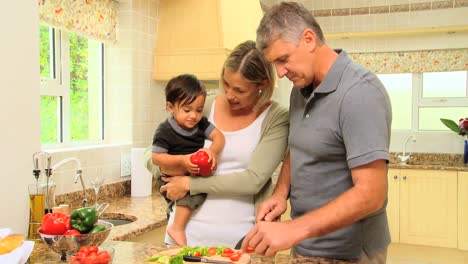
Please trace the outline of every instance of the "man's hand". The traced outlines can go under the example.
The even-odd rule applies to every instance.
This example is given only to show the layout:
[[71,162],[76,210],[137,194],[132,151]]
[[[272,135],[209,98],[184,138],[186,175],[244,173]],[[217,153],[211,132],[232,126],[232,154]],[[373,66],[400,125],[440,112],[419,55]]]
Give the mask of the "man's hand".
[[282,197],[278,195],[273,195],[267,199],[258,206],[257,213],[256,222],[258,223],[262,221],[268,221],[266,222],[276,221],[280,221],[279,217],[286,211],[287,207],[287,200]]
[[190,178],[187,176],[174,176],[170,177],[161,177],[162,180],[167,183],[159,189],[161,193],[165,191],[167,192],[166,197],[172,201],[176,201],[182,198],[188,194],[190,186]]
[[248,247],[253,248],[256,254],[263,255],[267,257],[272,257],[279,251],[289,249],[291,248],[300,242],[300,234],[296,233],[302,229],[292,227],[292,221],[282,222],[258,222],[255,226],[246,236],[243,241],[241,248],[244,253]]

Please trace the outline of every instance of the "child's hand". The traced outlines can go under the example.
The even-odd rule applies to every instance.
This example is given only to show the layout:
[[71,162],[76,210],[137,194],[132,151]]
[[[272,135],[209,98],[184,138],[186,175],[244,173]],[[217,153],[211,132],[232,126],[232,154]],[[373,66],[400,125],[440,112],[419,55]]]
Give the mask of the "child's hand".
[[196,175],[198,174],[200,170],[198,166],[199,165],[193,164],[190,160],[190,156],[193,154],[186,154],[188,155],[183,155],[182,159],[183,164],[182,164],[185,169],[186,169],[188,173],[192,175]]
[[212,150],[208,148],[209,149],[203,148],[205,149],[201,149],[198,151],[202,150],[205,151],[208,155],[209,156],[209,160],[207,160],[212,162],[211,171],[215,171],[217,163],[217,156]]

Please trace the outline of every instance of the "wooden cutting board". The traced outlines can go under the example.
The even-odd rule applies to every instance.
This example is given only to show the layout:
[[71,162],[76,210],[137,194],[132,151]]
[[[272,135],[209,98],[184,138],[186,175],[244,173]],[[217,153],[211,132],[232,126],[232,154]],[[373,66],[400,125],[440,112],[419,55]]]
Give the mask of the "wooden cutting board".
[[[155,256],[163,255],[166,254],[170,256],[172,255],[176,255],[182,248],[172,248],[167,250],[161,251],[154,255]],[[249,264],[251,263],[249,254],[244,253],[238,261],[232,263],[239,264]],[[230,261],[230,259],[226,257],[222,257],[218,255],[214,256],[207,257],[205,258],[216,260]],[[199,262],[190,262],[184,261],[184,263],[201,263]]]

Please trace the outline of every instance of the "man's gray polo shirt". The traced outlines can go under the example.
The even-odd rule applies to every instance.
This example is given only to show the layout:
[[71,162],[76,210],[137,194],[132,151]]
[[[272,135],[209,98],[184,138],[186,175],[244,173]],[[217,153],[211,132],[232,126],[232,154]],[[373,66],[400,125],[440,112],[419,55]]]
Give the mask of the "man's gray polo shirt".
[[[290,126],[289,143],[291,154],[291,187],[290,200],[292,209],[291,216],[295,218],[320,207],[329,202],[353,186],[350,169],[380,159],[389,160],[388,148],[391,129],[391,108],[388,94],[376,75],[352,61],[345,52],[338,50],[339,56],[322,82],[314,91],[311,86],[301,89],[293,88],[290,100]],[[385,207],[378,212],[352,225],[319,238],[305,240],[295,247],[299,254],[345,259],[358,259],[363,249],[369,256],[386,247],[390,241]]]

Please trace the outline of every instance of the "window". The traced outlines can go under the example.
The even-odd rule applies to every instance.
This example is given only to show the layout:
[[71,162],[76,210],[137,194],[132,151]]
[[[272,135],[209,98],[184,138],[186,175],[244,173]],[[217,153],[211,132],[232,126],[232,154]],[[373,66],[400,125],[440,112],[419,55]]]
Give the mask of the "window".
[[437,131],[449,131],[440,121],[440,118],[446,118],[454,120],[468,116],[468,96],[467,71],[458,71],[456,72],[407,73],[403,74],[378,74],[379,79],[382,81],[388,92],[391,100],[393,115],[392,130]]
[[73,33],[68,33],[44,26],[40,26],[40,64],[41,86],[41,140],[42,144],[59,143],[69,143],[97,141],[103,140],[103,43],[81,37]]

